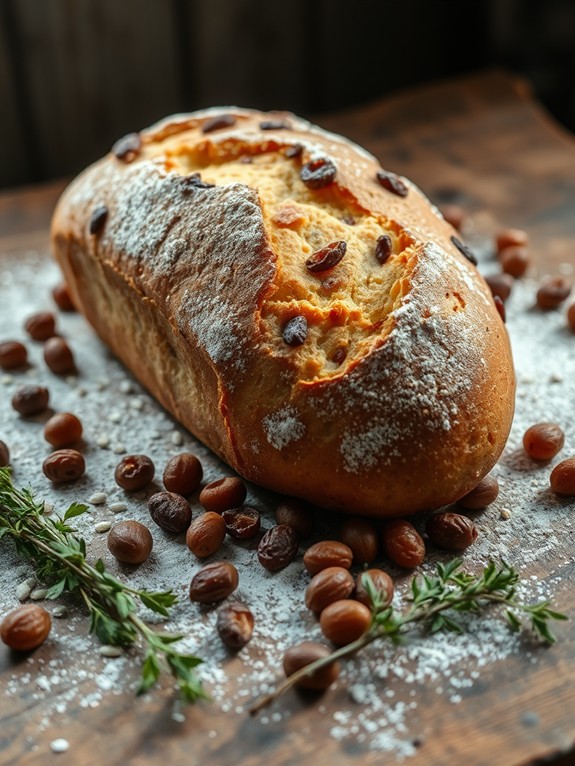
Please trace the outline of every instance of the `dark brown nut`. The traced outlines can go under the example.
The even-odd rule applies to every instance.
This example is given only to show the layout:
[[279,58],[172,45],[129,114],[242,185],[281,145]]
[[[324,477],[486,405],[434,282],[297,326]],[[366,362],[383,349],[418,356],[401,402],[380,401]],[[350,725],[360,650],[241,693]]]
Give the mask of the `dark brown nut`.
[[508,228],[500,231],[496,237],[496,248],[498,253],[500,253],[507,248],[513,246],[526,247],[528,243],[528,234],[523,230],[512,228]]
[[[283,668],[287,678],[301,669],[330,655],[330,650],[324,645],[306,641],[289,648],[286,652],[283,659]],[[321,691],[326,689],[336,681],[339,675],[340,667],[339,662],[335,661],[308,675],[303,675],[295,685],[299,688]]]
[[52,372],[56,374],[63,374],[74,373],[76,369],[74,357],[72,352],[66,341],[60,337],[52,337],[46,341],[43,353],[45,363]]
[[45,641],[50,632],[52,623],[50,615],[45,609],[36,604],[27,604],[17,608],[5,616],[0,625],[0,637],[3,642],[14,651],[29,651],[38,647]]
[[62,483],[76,480],[83,476],[85,469],[85,461],[83,455],[75,449],[61,449],[52,453],[46,457],[43,463],[43,471],[46,477],[53,483]]
[[557,455],[564,446],[565,436],[561,427],[555,423],[544,422],[535,424],[526,430],[523,437],[523,444],[525,451],[530,458],[539,461],[548,461]]
[[307,549],[304,555],[303,560],[304,565],[308,572],[313,575],[328,567],[339,566],[347,569],[351,568],[353,558],[353,554],[350,547],[341,542],[337,541],[326,540],[314,544]]
[[248,506],[243,506],[223,511],[222,516],[228,534],[237,539],[250,539],[254,537],[258,534],[260,527],[260,513],[255,509]]
[[553,492],[562,496],[575,496],[575,457],[571,457],[559,463],[553,470],[550,476],[550,485]]
[[306,590],[305,597],[306,606],[315,613],[319,613],[329,604],[335,601],[349,598],[354,588],[354,581],[352,576],[348,570],[341,567],[329,567],[319,572],[312,578]]
[[567,321],[570,328],[575,333],[575,301],[569,307],[567,311]]
[[233,602],[218,609],[216,627],[219,637],[227,648],[233,651],[238,651],[244,647],[251,639],[253,633],[254,623],[254,617],[252,613],[246,605],[240,602]]
[[186,531],[190,525],[192,518],[192,511],[187,501],[180,494],[165,491],[153,494],[148,501],[148,509],[153,520],[160,528],[169,533],[176,534],[180,534]]
[[49,392],[47,388],[37,385],[24,385],[17,390],[12,399],[12,406],[18,413],[24,416],[30,416],[38,414],[46,410],[49,400]]
[[364,587],[363,580],[365,576],[369,577],[374,587],[379,592],[384,607],[391,603],[394,592],[394,584],[392,578],[384,571],[380,569],[372,568],[359,573],[356,578],[355,585],[355,599],[369,608],[372,606],[368,593]]
[[59,310],[65,312],[75,312],[76,308],[72,300],[69,289],[66,283],[63,282],[53,288],[52,292],[52,296]]
[[5,442],[0,440],[0,467],[5,467],[10,465],[10,458],[9,449]]
[[199,558],[205,558],[215,553],[220,548],[224,541],[226,534],[226,525],[221,515],[214,512],[207,511],[192,522],[186,533],[186,543],[189,549]]
[[239,578],[237,570],[231,563],[222,561],[208,564],[201,568],[194,576],[190,585],[190,600],[196,602],[208,604],[221,601],[229,596],[238,586]]
[[144,489],[152,482],[155,472],[155,466],[151,459],[145,455],[128,455],[123,458],[116,467],[115,472],[115,480],[118,485],[125,490],[130,491],[139,491]]
[[207,510],[221,513],[226,510],[240,506],[244,501],[247,494],[247,490],[243,481],[238,477],[226,477],[212,482],[205,486],[202,490],[199,496],[199,503]]
[[10,370],[19,368],[27,364],[28,356],[26,347],[20,341],[14,341],[8,340],[6,341],[0,342],[0,367],[5,370]]
[[290,527],[283,525],[277,525],[267,530],[259,543],[257,552],[259,560],[263,567],[272,572],[278,571],[284,568],[295,558],[298,548],[298,537],[294,530]]
[[494,476],[488,475],[483,478],[473,490],[458,500],[458,505],[466,509],[473,510],[479,510],[484,508],[495,501],[499,493],[499,485],[497,480]]
[[57,413],[50,418],[46,423],[44,427],[44,438],[56,449],[69,446],[79,441],[82,437],[83,429],[81,421],[73,413]]
[[369,628],[371,621],[371,612],[366,606],[358,601],[347,599],[343,599],[329,604],[322,612],[320,616],[320,627],[324,636],[337,645],[345,645],[361,637]]
[[478,533],[476,525],[468,518],[460,514],[449,512],[442,512],[430,516],[426,525],[426,532],[431,541],[436,545],[447,550],[460,551],[465,549],[469,546],[477,539]]
[[447,204],[441,207],[441,211],[444,219],[456,229],[460,230],[467,215],[466,211],[458,205],[452,204]]
[[203,468],[198,458],[193,453],[181,453],[170,458],[164,470],[163,477],[163,482],[166,489],[171,492],[175,492],[183,496],[188,496],[197,490],[203,477]]
[[107,541],[108,549],[116,559],[123,563],[132,564],[139,564],[148,559],[153,547],[153,538],[148,528],[139,522],[134,520],[126,520],[120,522],[113,526],[108,535]]
[[353,562],[357,564],[371,563],[377,556],[379,549],[378,533],[374,525],[370,522],[364,519],[358,518],[349,518],[344,521],[339,530],[339,536],[342,542],[352,550],[353,558]]
[[425,557],[425,545],[423,539],[412,524],[406,520],[398,519],[387,522],[383,529],[383,547],[384,551],[391,561],[401,567],[411,569],[416,567],[422,563]]
[[314,525],[313,510],[309,505],[302,501],[294,499],[286,499],[277,506],[276,513],[276,521],[278,525],[284,525],[293,528],[301,540],[309,537],[313,534],[315,523]]
[[531,263],[531,259],[526,248],[515,246],[511,246],[504,249],[499,256],[501,268],[504,273],[510,275],[515,278],[519,278],[524,275]]
[[496,295],[505,303],[509,297],[513,288],[514,278],[509,274],[500,273],[502,274],[497,274],[486,276],[485,280],[489,287],[494,298]]
[[29,316],[24,325],[26,331],[33,340],[42,341],[47,340],[55,335],[55,329],[56,323],[54,315],[50,312],[39,312]]
[[537,306],[543,310],[552,310],[558,308],[567,298],[571,292],[571,282],[564,277],[558,277],[548,278],[543,281],[537,292],[536,297]]

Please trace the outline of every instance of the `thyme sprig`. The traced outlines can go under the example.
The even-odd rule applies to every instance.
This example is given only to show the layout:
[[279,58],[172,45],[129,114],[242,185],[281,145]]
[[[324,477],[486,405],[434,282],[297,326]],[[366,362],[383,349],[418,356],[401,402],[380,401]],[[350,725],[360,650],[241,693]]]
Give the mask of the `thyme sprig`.
[[435,578],[427,575],[412,578],[409,599],[410,606],[403,611],[387,604],[383,593],[377,590],[368,574],[363,574],[362,583],[371,601],[371,623],[366,633],[353,642],[338,649],[301,669],[278,684],[272,692],[255,701],[249,710],[252,715],[268,705],[307,676],[337,660],[351,656],[378,639],[389,639],[395,644],[401,643],[407,633],[415,624],[422,623],[428,632],[449,631],[463,633],[465,628],[457,619],[457,612],[470,612],[479,613],[492,603],[507,607],[505,614],[510,629],[517,631],[523,628],[522,616],[529,618],[531,628],[540,639],[551,645],[556,639],[549,626],[550,620],[566,620],[567,616],[552,609],[549,600],[529,605],[517,599],[516,588],[519,582],[519,574],[505,562],[500,565],[490,562],[478,576],[465,572],[461,560],[455,559],[446,564],[437,563]]
[[80,596],[90,615],[90,630],[103,643],[127,647],[136,643],[139,637],[144,640],[145,652],[137,693],[145,693],[155,684],[166,666],[176,680],[182,696],[191,703],[206,696],[195,669],[203,660],[195,656],[180,653],[173,645],[182,639],[183,635],[157,632],[147,625],[138,614],[139,607],[143,606],[164,617],[169,617],[169,610],[178,600],[172,591],[157,592],[132,588],[108,572],[103,561],[99,559],[92,564],[87,559],[85,542],[68,522],[88,511],[88,506],[73,502],[62,516],[45,516],[43,503],[37,501],[29,490],[16,488],[12,480],[10,469],[0,467],[0,541],[4,538],[12,539],[18,553],[32,561],[39,581],[49,586],[46,598],[54,599],[65,593]]

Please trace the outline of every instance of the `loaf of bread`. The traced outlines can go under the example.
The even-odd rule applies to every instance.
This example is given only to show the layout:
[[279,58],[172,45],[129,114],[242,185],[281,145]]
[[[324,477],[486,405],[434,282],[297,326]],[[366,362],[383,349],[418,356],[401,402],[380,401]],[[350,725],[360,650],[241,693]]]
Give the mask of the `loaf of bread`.
[[375,158],[354,144],[291,115],[230,108],[175,116],[117,142],[109,155],[82,173],[63,194],[53,218],[52,245],[76,303],[106,344],[175,418],[248,480],[330,509],[378,517],[405,515],[450,503],[471,490],[496,462],[507,440],[513,413],[515,382],[506,327],[466,245],[412,182],[382,169]]

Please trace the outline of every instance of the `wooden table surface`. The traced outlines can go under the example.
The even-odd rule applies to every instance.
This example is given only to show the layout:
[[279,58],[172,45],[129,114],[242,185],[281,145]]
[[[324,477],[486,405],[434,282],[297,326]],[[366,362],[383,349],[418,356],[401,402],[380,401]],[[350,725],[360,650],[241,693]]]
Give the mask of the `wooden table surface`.
[[[375,153],[385,167],[411,177],[438,205],[453,201],[474,212],[479,227],[489,234],[502,224],[528,228],[539,272],[552,273],[564,262],[575,263],[575,141],[556,126],[531,99],[527,87],[504,74],[494,72],[431,86],[342,114],[320,118],[320,124],[349,136]],[[62,764],[211,764],[215,766],[314,763],[333,766],[394,762],[392,754],[355,750],[332,739],[319,742],[302,735],[299,724],[313,715],[313,709],[293,694],[282,701],[293,713],[289,720],[265,727],[249,717],[230,719],[226,736],[210,741],[205,734],[223,714],[203,704],[192,709],[185,724],[175,724],[171,717],[170,693],[167,689],[157,693],[154,703],[143,706],[129,694],[119,695],[95,709],[72,708],[76,744],[72,752],[56,756],[26,747],[26,735],[35,735],[41,711],[39,702],[0,698],[0,764],[30,766],[55,761]],[[413,766],[495,764],[514,766],[551,760],[554,766],[575,764],[575,639],[572,622],[560,629],[561,641],[531,671],[527,657],[513,656],[459,705],[445,705],[424,688],[419,713],[428,734],[423,747],[405,762]],[[56,184],[0,194],[0,251],[46,248],[50,213],[63,184]],[[14,672],[13,659],[0,649],[0,684]],[[575,589],[562,589],[560,606],[575,617]],[[575,577],[573,553],[562,569],[564,581]],[[517,714],[528,708],[538,721],[536,727]]]

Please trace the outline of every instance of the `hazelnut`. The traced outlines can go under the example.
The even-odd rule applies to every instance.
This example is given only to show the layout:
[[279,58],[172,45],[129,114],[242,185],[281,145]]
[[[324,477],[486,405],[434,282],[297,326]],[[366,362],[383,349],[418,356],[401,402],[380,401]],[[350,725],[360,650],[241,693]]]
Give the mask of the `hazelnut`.
[[353,556],[353,562],[357,564],[368,564],[374,561],[377,556],[379,549],[379,543],[377,530],[373,524],[365,519],[359,518],[349,518],[344,521],[339,530],[339,536],[342,542],[351,549]]
[[209,556],[216,552],[222,545],[226,535],[226,525],[224,520],[220,514],[208,511],[194,520],[189,527],[186,534],[186,543],[188,547],[194,554],[200,558],[204,558]]
[[199,496],[199,502],[206,510],[221,513],[226,510],[240,506],[245,500],[247,493],[246,487],[243,481],[238,477],[226,477],[212,482],[206,485],[202,490]]
[[[328,656],[330,652],[326,646],[312,642],[303,642],[288,649],[283,657],[283,668],[287,678],[302,668],[307,666],[316,661]],[[296,687],[314,690],[325,690],[338,678],[340,668],[339,662],[335,661],[309,675],[305,675],[296,683]]]
[[278,525],[284,525],[293,528],[301,539],[305,539],[309,537],[313,534],[314,528],[313,509],[309,505],[299,500],[287,498],[277,506],[276,513],[276,521]]
[[349,570],[352,564],[353,556],[351,549],[342,542],[337,541],[325,540],[314,544],[307,549],[303,558],[304,566],[310,574],[314,575],[323,569],[334,566],[339,566]]
[[72,352],[66,341],[63,338],[55,336],[48,339],[45,344],[43,354],[45,363],[52,372],[59,375],[66,374],[70,374],[76,372],[75,360]]
[[400,519],[395,519],[386,523],[383,530],[383,547],[384,551],[391,561],[401,567],[412,569],[424,562],[425,553],[425,543],[415,528],[410,522]]
[[55,451],[45,458],[43,465],[43,471],[46,477],[54,483],[62,483],[79,479],[85,473],[85,463],[83,455],[75,449],[61,449]]
[[36,604],[27,604],[17,608],[4,617],[0,626],[0,637],[7,646],[16,651],[29,651],[38,647],[45,641],[51,629],[51,617],[45,609]]
[[41,413],[48,407],[49,397],[49,392],[47,388],[37,385],[24,385],[17,390],[12,399],[12,406],[21,416],[32,416]]
[[107,542],[108,548],[114,557],[121,562],[129,564],[139,564],[145,561],[149,556],[153,547],[153,538],[148,528],[139,522],[134,520],[128,520],[120,522],[113,526],[108,535]]
[[343,599],[334,602],[325,607],[320,616],[320,626],[324,636],[337,645],[343,645],[353,642],[367,631],[371,623],[371,612],[366,606],[358,601],[347,599]]
[[34,341],[45,341],[55,335],[55,316],[50,312],[39,312],[30,316],[26,321],[24,326],[26,331]]
[[5,467],[10,465],[10,456],[9,449],[5,442],[0,440],[0,467]]
[[315,613],[320,613],[329,604],[335,601],[349,598],[354,588],[354,580],[348,569],[341,567],[329,567],[322,570],[315,575],[310,582],[306,590],[305,597],[306,606]]
[[184,453],[173,456],[167,463],[163,474],[163,482],[167,491],[177,493],[183,496],[188,496],[197,490],[203,477],[203,471],[202,466],[198,458],[191,453]]
[[484,476],[474,489],[458,500],[458,505],[465,509],[474,510],[483,509],[496,500],[499,493],[499,485],[497,479],[491,475]]
[[147,455],[127,455],[117,465],[115,471],[115,482],[122,488],[127,491],[139,491],[145,489],[152,481],[154,477],[155,469],[153,462]]
[[53,447],[57,448],[67,447],[77,442],[81,439],[83,431],[82,424],[78,417],[71,413],[65,413],[54,414],[46,423],[44,427],[44,437]]
[[244,647],[250,640],[253,634],[254,622],[254,617],[252,613],[246,605],[240,602],[235,602],[225,605],[218,610],[217,617],[216,627],[219,637],[227,648],[233,651],[237,651]]
[[18,341],[7,340],[7,341],[0,342],[0,367],[5,370],[10,370],[22,367],[27,364],[28,356],[26,347]]
[[359,573],[356,578],[355,587],[355,599],[369,608],[372,606],[371,600],[364,586],[363,581],[365,575],[369,577],[374,588],[379,592],[384,606],[388,606],[392,600],[394,592],[394,584],[392,578],[384,571],[380,569],[368,569]]
[[268,529],[262,538],[258,546],[258,558],[263,567],[272,572],[278,571],[286,567],[296,557],[298,546],[298,540],[297,535],[291,527],[280,525]]
[[478,534],[475,524],[468,518],[460,514],[449,512],[441,512],[430,516],[426,525],[426,532],[431,541],[438,546],[444,549],[458,551],[463,550],[473,543],[476,539]]
[[229,562],[220,561],[208,564],[201,568],[194,576],[191,582],[189,595],[191,601],[208,604],[224,600],[237,588],[239,580],[239,576],[236,568]]
[[73,312],[77,310],[72,300],[69,289],[66,283],[62,282],[54,287],[52,291],[52,296],[59,310],[65,312]]
[[190,525],[192,517],[192,511],[187,501],[181,495],[171,492],[159,492],[152,495],[148,501],[148,509],[153,520],[159,526],[166,532],[174,534],[179,534],[185,532]]

